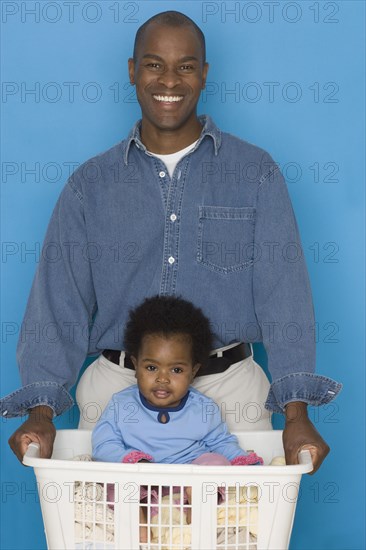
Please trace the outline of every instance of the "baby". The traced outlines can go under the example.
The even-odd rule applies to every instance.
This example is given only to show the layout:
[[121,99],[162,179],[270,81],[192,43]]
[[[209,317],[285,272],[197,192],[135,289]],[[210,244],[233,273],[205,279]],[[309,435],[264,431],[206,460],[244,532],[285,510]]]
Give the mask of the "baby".
[[[136,373],[137,384],[114,394],[95,427],[92,435],[93,459],[99,461],[133,463],[139,462],[235,465],[262,464],[263,460],[254,453],[247,454],[238,444],[237,438],[229,432],[225,422],[221,420],[220,411],[214,401],[190,386],[199,369],[203,370],[208,361],[213,339],[209,322],[200,309],[178,297],[157,297],[147,299],[131,313],[126,328],[124,342],[125,350],[131,357]],[[146,542],[146,532],[140,529],[140,542]],[[187,489],[185,497],[190,504],[190,494]],[[147,495],[140,494],[141,499]]]

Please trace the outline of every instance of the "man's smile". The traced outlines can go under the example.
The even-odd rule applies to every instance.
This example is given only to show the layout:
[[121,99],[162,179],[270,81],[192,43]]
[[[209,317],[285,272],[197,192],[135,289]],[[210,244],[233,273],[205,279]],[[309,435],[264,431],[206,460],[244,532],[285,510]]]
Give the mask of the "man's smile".
[[178,103],[183,100],[183,96],[179,95],[163,95],[153,94],[153,97],[156,101],[166,103]]

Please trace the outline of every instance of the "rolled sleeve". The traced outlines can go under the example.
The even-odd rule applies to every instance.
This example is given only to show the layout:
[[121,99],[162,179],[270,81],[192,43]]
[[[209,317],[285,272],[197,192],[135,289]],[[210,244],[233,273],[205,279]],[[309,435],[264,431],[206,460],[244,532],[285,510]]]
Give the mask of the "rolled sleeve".
[[30,409],[43,405],[50,407],[53,411],[55,416],[60,415],[74,405],[74,401],[68,391],[62,386],[54,382],[43,381],[45,382],[36,382],[25,386],[11,393],[0,400],[0,415],[6,418],[20,417],[28,414]]
[[315,406],[323,405],[329,403],[338,395],[342,388],[342,384],[324,376],[306,372],[301,372],[290,374],[276,380],[271,385],[265,407],[272,412],[283,413],[285,407],[288,403],[298,401],[305,402],[310,405]]

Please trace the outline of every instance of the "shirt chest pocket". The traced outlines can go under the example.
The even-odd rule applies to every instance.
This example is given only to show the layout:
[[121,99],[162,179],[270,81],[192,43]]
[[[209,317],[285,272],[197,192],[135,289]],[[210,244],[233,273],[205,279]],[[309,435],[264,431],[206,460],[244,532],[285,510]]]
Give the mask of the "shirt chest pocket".
[[254,207],[232,207],[210,206],[199,206],[199,219],[197,253],[197,262],[208,268],[221,274],[228,274],[249,268],[253,264],[254,256],[254,240],[255,218],[256,212]]

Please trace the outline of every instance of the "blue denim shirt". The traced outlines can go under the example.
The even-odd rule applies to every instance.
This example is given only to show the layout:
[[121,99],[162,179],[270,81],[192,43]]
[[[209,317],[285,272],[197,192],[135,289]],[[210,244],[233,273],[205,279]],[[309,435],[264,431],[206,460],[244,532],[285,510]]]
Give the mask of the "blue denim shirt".
[[178,162],[171,179],[163,162],[148,152],[141,141],[138,122],[124,141],[80,166],[66,184],[52,214],[22,325],[17,354],[23,387],[1,400],[1,411],[4,416],[20,416],[39,404],[49,405],[57,416],[74,404],[68,391],[75,383],[81,367],[87,355],[99,354],[104,349],[122,349],[123,333],[129,310],[151,295],[179,295],[199,306],[211,320],[217,348],[235,341],[264,342],[273,381],[266,404],[267,409],[282,412],[287,402],[300,400],[316,406],[331,401],[340,390],[341,385],[328,378],[314,374],[315,358],[314,318],[310,286],[296,223],[285,183],[278,167],[265,151],[218,129],[209,116],[201,116],[202,133],[195,147]]

